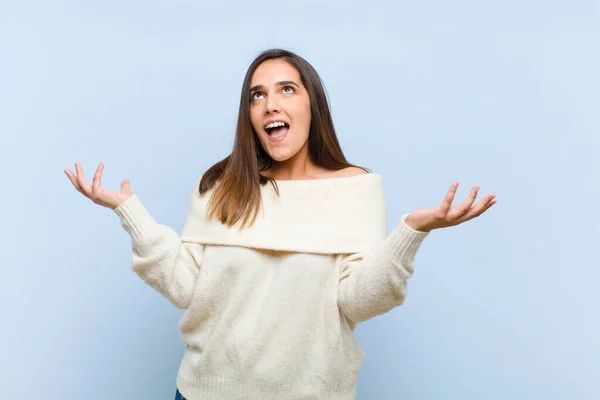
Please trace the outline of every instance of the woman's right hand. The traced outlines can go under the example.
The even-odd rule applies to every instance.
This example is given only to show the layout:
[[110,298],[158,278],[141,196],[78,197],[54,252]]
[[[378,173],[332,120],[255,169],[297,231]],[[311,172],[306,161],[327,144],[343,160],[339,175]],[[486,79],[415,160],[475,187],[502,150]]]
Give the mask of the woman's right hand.
[[88,183],[83,173],[82,167],[79,163],[75,163],[76,173],[75,175],[70,169],[64,171],[69,178],[74,187],[81,193],[95,203],[114,210],[133,195],[130,188],[130,182],[126,179],[121,184],[121,191],[119,192],[103,189],[101,186],[101,180],[104,164],[101,162],[98,167],[94,176],[92,186]]

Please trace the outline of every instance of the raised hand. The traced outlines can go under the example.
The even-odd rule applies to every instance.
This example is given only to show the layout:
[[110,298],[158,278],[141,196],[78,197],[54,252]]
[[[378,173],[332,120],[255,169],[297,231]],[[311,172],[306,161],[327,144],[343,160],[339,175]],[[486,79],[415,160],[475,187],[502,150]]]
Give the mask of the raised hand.
[[119,192],[104,189],[101,185],[101,180],[104,164],[100,162],[93,179],[92,186],[88,183],[85,177],[81,165],[75,162],[76,174],[69,170],[68,169],[64,171],[69,178],[74,187],[82,194],[97,204],[111,209],[115,209],[133,195],[131,191],[129,180],[124,180],[121,184],[121,191]]
[[462,204],[452,206],[458,185],[458,182],[454,182],[450,188],[443,202],[438,207],[420,209],[408,215],[406,219],[406,224],[413,229],[420,231],[429,231],[436,229],[457,225],[477,217],[489,209],[496,201],[494,194],[488,194],[473,207],[479,188],[477,185],[473,186],[469,195]]

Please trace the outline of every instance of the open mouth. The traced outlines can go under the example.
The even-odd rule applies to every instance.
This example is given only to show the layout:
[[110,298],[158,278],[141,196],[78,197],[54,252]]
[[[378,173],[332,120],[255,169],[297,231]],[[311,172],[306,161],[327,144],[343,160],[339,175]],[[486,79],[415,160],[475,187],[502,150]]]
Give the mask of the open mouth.
[[280,139],[284,137],[288,132],[289,130],[289,124],[286,123],[281,121],[282,122],[275,122],[268,124],[265,128],[266,133],[268,134],[270,138],[275,139]]

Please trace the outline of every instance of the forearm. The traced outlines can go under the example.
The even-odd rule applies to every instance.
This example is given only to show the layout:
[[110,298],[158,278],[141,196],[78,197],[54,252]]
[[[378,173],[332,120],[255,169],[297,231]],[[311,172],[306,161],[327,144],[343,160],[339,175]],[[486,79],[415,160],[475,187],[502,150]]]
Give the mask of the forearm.
[[180,309],[188,307],[192,297],[198,275],[203,249],[202,245],[182,243],[177,233],[170,227],[158,224],[151,216],[136,196],[134,196],[114,210],[121,219],[121,224],[130,235],[132,239],[132,269],[147,283],[158,291]]
[[387,312],[403,303],[406,295],[406,284],[408,279],[414,272],[412,265],[417,251],[428,232],[419,232],[409,227],[404,218],[397,228],[382,242],[358,259],[349,258],[347,262],[342,262],[341,274],[338,297],[340,308],[346,317],[355,322],[361,322],[380,314]]

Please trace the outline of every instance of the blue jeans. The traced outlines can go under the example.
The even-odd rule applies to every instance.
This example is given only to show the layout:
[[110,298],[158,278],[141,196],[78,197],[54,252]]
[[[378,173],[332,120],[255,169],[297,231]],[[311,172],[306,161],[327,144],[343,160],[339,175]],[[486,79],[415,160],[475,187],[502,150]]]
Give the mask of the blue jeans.
[[176,392],[175,400],[186,400],[181,394],[178,389]]

